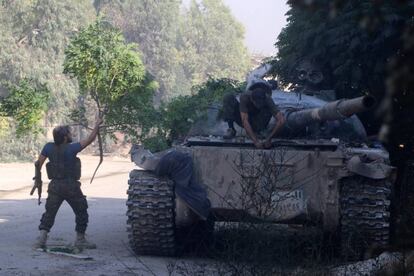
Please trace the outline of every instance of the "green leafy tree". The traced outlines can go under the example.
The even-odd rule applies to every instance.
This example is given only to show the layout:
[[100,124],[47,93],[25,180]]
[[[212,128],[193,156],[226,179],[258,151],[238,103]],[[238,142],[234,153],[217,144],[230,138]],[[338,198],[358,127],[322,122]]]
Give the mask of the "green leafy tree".
[[24,79],[17,85],[9,84],[7,86],[10,92],[7,97],[0,99],[0,117],[9,117],[14,119],[16,134],[19,137],[25,134],[37,134],[41,132],[39,124],[45,113],[48,107],[48,103],[50,98],[50,92],[45,85],[35,85],[32,80]]
[[[180,19],[180,0],[165,0],[153,1],[149,0],[137,1],[128,0],[124,1],[109,1],[95,0],[95,6],[98,12],[116,26],[122,30],[127,41],[137,43],[140,50],[143,53],[142,58],[147,70],[156,78],[159,83],[159,90],[157,94],[158,99],[168,94],[171,95],[178,94],[178,90],[177,85],[179,74],[175,73],[180,70],[179,66],[178,51],[176,48],[176,43]],[[190,85],[187,89],[191,88]]]
[[208,108],[215,106],[219,107],[225,94],[229,92],[241,92],[244,88],[244,84],[238,81],[229,79],[210,79],[201,85],[193,87],[193,95],[184,95],[173,98],[170,102],[164,103],[156,113],[154,122],[155,124],[155,132],[150,136],[143,140],[145,146],[155,151],[162,150],[170,146],[175,141],[182,141],[190,129],[193,123],[204,118],[207,114]]
[[189,9],[180,6],[181,1],[175,0],[166,0],[154,1],[150,0],[134,1],[130,0],[120,1],[95,0],[95,6],[100,14],[112,22],[123,31],[127,41],[138,43],[140,49],[143,54],[143,61],[147,69],[160,84],[157,99],[169,100],[178,95],[190,95],[192,86],[201,84],[209,78],[224,78],[243,79],[250,66],[248,54],[243,42],[244,30],[231,14],[229,9],[219,0],[209,0],[192,3]]
[[72,107],[77,95],[77,87],[75,82],[62,74],[63,68],[64,50],[71,36],[77,32],[82,26],[87,24],[95,18],[94,10],[92,4],[81,0],[66,1],[48,0],[25,0],[21,1],[5,1],[0,7],[0,27],[2,35],[0,39],[0,78],[13,83],[17,83],[23,78],[29,78],[46,85],[51,92],[52,96],[47,116],[50,123],[59,123],[66,120],[66,111]]
[[[47,0],[6,0],[0,2],[0,97],[6,98],[12,90],[7,87],[6,82],[18,88],[23,80],[29,79],[36,83],[42,83],[50,92],[50,98],[42,127],[49,127],[59,123],[68,122],[67,113],[75,105],[78,94],[77,82],[62,74],[63,68],[64,50],[71,36],[78,31],[80,27],[95,19],[95,11],[90,1],[75,0],[69,1]],[[36,137],[29,135],[21,135],[22,137],[16,137],[19,123],[10,117],[1,117],[0,149],[2,153],[1,157],[2,161],[15,160],[31,160],[39,151],[46,138],[42,134]]]
[[109,130],[113,131],[120,130],[129,132],[132,137],[142,137],[150,130],[146,125],[147,121],[138,119],[143,118],[152,111],[152,96],[157,85],[147,74],[135,44],[127,44],[121,32],[114,28],[107,22],[100,20],[79,32],[71,41],[65,52],[64,72],[78,80],[81,95],[87,99],[91,99],[96,104],[95,109],[104,114]]
[[10,123],[9,119],[5,116],[0,116],[0,139],[5,137],[7,134],[10,127]]
[[367,93],[372,94],[380,98],[384,95],[386,69],[391,56],[399,50],[401,44],[399,39],[402,31],[401,26],[412,18],[413,4],[400,4],[396,1],[382,1],[378,3],[369,0],[335,1],[320,0],[314,1],[288,1],[291,8],[287,14],[288,23],[279,36],[276,45],[278,53],[274,61],[276,73],[283,84],[298,83],[296,68],[301,61],[308,60],[316,64],[322,69],[324,76],[323,88],[335,89],[340,97],[352,97]]
[[[105,21],[97,20],[95,23],[80,31],[71,41],[65,52],[64,73],[76,78],[79,84],[80,92],[83,97],[92,99],[100,115],[105,118],[112,131],[121,130],[128,133],[135,139],[145,137],[150,128],[145,125],[148,121],[139,120],[152,111],[152,97],[156,83],[148,77],[135,44],[127,44],[121,32]],[[100,161],[91,180],[92,181],[95,174],[103,160],[103,148],[101,135],[98,131],[98,139],[100,151]]]
[[7,161],[28,160],[32,159],[37,153],[42,144],[43,140],[39,139],[39,134],[43,134],[43,119],[48,107],[50,97],[50,93],[45,85],[36,83],[35,81],[27,79],[23,79],[17,84],[8,83],[4,85],[6,97],[0,97],[0,142],[2,154],[0,156],[0,161],[3,162]]
[[179,40],[179,44],[180,53],[184,62],[182,64],[185,76],[190,81],[192,85],[199,85],[209,78],[229,78],[237,80],[243,80],[250,66],[248,54],[243,42],[244,34],[243,26],[235,20],[228,7],[224,5],[221,0],[210,0],[196,1],[192,0],[189,9],[184,13]]

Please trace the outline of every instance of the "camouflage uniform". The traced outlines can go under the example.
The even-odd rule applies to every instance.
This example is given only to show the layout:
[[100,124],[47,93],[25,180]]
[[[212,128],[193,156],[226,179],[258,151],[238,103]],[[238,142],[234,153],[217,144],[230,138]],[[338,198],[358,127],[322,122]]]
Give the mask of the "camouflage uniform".
[[39,226],[39,230],[45,230],[49,232],[54,223],[56,215],[63,201],[66,200],[71,207],[75,214],[76,218],[76,232],[81,233],[85,233],[87,226],[88,222],[87,203],[86,198],[83,194],[80,188],[81,182],[71,179],[57,179],[51,181],[49,185],[48,192],[48,196],[45,206],[46,210],[41,219],[41,223]]

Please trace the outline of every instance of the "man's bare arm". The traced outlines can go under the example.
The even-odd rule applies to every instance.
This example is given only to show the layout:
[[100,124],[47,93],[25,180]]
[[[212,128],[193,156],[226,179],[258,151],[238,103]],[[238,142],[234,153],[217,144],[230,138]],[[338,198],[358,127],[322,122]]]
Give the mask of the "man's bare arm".
[[37,161],[37,163],[39,167],[39,171],[41,169],[47,157],[42,155],[41,153],[38,158],[39,159],[35,162],[35,166]]
[[257,148],[263,148],[263,146],[261,142],[257,139],[256,135],[253,130],[249,122],[248,118],[248,113],[242,112],[240,112],[243,126],[246,131],[248,136],[250,137]]
[[98,118],[97,122],[96,122],[95,126],[89,136],[85,139],[81,141],[80,140],[81,149],[83,149],[85,148],[92,143],[95,139],[99,130],[99,127],[102,123],[103,122],[101,118]]
[[285,121],[284,115],[280,112],[279,112],[273,117],[276,119],[276,123],[275,126],[272,131],[266,139],[266,142],[270,142],[272,138],[273,137],[277,134],[282,127],[284,125]]

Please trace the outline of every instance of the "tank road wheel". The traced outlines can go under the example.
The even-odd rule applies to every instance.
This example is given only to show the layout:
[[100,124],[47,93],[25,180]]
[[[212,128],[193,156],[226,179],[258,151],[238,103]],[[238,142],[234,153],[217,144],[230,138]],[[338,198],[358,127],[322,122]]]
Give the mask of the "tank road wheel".
[[342,179],[342,184],[340,198],[340,203],[341,219],[340,223],[341,255],[347,259],[361,259],[366,249],[388,245],[390,237],[390,208],[391,186],[390,182],[386,179],[380,180],[371,179],[360,176],[353,176]]
[[133,170],[130,174],[127,205],[128,227],[130,245],[136,254],[143,255],[174,256],[176,252],[175,217],[175,199],[174,186],[173,182],[167,179],[162,179],[146,171]]

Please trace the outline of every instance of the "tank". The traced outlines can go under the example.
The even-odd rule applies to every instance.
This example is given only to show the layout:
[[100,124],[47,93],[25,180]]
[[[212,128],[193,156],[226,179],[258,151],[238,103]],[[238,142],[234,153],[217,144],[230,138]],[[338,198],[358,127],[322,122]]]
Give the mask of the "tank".
[[[368,141],[366,131],[356,114],[371,109],[376,101],[370,96],[327,102],[321,99],[300,93],[277,90],[272,91],[272,98],[284,114],[286,122],[280,134],[272,140],[272,149],[256,149],[242,128],[237,128],[237,136],[232,139],[222,139],[227,127],[226,123],[218,119],[220,105],[212,106],[208,111],[206,117],[193,125],[184,144],[176,146],[174,150],[189,154],[192,158],[197,182],[206,188],[211,207],[207,229],[213,229],[212,224],[220,221],[299,224],[311,224],[319,226],[322,231],[337,237],[342,254],[347,257],[360,258],[366,248],[388,245],[390,238],[390,204],[394,168],[389,165],[388,152],[378,143]],[[171,180],[158,177],[150,171],[135,170],[130,173],[128,196],[128,220],[131,246],[137,254],[164,255],[174,255],[180,242],[177,237],[180,227],[198,223],[199,219],[188,205],[178,198],[174,191],[174,184]],[[271,121],[268,127],[269,132],[275,122]],[[252,80],[261,81],[262,74]]]

